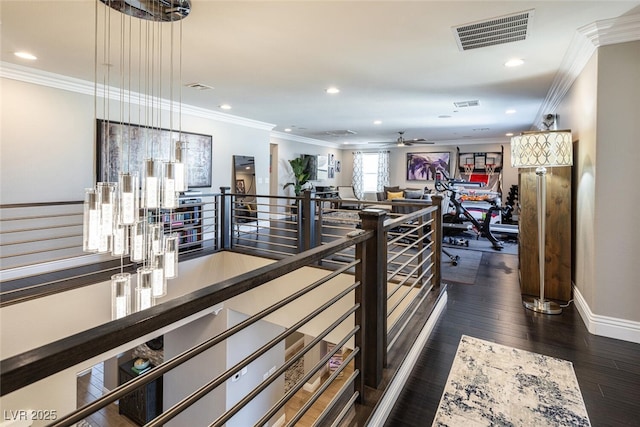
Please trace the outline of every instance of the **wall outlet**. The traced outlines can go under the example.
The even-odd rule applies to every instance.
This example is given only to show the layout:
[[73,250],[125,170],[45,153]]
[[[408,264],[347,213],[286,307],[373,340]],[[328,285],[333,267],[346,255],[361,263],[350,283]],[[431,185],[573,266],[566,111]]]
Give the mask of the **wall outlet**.
[[245,375],[246,374],[248,370],[247,367],[243,367],[245,368],[242,368],[241,372],[240,370],[241,375]]

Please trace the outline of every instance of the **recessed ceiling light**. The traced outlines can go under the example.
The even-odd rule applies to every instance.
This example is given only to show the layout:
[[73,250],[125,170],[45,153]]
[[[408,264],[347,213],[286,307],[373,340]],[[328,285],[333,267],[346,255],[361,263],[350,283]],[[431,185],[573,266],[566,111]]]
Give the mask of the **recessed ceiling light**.
[[524,62],[523,60],[519,58],[515,58],[508,61],[503,65],[506,67],[516,67],[524,64]]
[[507,114],[512,114],[516,113],[516,110],[514,109],[509,109],[504,112]]
[[293,130],[290,128],[285,128],[284,131],[286,132],[290,132]]
[[28,52],[21,51],[19,52],[15,52],[14,55],[23,59],[32,60],[36,60],[37,58],[36,56]]
[[221,109],[226,110],[230,110],[232,108],[231,105],[227,104],[223,104],[219,106]]
[[372,123],[375,125],[379,125],[382,124],[382,121],[380,120],[376,120]]
[[513,133],[509,132],[510,133],[507,133],[504,135],[510,137],[514,135]]
[[330,87],[326,89],[326,93],[331,94],[336,94],[340,92],[340,90],[336,87]]

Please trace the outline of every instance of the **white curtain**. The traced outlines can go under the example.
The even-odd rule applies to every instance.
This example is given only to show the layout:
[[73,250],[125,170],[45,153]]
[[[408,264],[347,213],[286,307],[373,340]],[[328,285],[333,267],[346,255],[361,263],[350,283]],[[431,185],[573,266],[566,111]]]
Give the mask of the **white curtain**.
[[390,156],[389,151],[380,151],[378,154],[378,163],[377,186],[377,192],[380,192],[384,190],[384,187],[389,185],[389,158]]
[[352,183],[356,197],[362,199],[364,193],[363,186],[363,152],[353,152],[353,168]]

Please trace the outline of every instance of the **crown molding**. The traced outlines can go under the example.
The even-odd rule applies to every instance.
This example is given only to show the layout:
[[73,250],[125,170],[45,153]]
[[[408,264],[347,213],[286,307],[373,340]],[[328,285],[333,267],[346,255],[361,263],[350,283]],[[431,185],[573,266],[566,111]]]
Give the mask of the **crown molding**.
[[546,97],[539,110],[532,129],[543,129],[542,118],[545,114],[554,114],[562,101],[578,77],[597,48],[608,45],[640,40],[640,14],[597,21],[578,29],[571,42]]
[[342,145],[337,143],[321,140],[295,135],[288,133],[277,131],[271,131],[270,137],[284,140],[298,142],[312,145],[316,145],[325,147],[329,147],[339,149],[344,148]]
[[103,97],[119,102],[125,97],[130,104],[145,105],[150,103],[167,111],[175,111],[179,109],[183,114],[262,130],[271,131],[276,125],[268,123],[219,112],[186,104],[182,104],[163,98],[151,98],[136,92],[125,91],[124,94],[117,88],[45,71],[6,62],[0,62],[0,77],[72,92],[92,96]]

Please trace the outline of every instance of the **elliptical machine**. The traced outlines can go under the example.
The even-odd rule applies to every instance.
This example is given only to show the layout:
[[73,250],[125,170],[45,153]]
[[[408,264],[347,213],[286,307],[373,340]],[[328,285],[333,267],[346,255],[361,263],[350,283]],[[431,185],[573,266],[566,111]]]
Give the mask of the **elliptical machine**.
[[[455,184],[457,183],[462,184],[466,182],[448,179],[447,182],[438,179],[435,183],[436,190],[440,192],[449,192],[449,204],[453,208],[452,212],[443,214],[443,229],[450,232],[457,229],[457,234],[469,229],[475,229],[477,234],[476,239],[481,236],[486,237],[492,244],[494,250],[502,250],[504,247],[503,242],[499,240],[492,234],[490,221],[493,213],[502,209],[498,206],[491,206],[486,215],[482,223],[477,220],[462,204],[458,198],[458,189]],[[453,244],[464,244],[463,240],[452,240]],[[471,226],[465,226],[465,222],[470,222]]]

